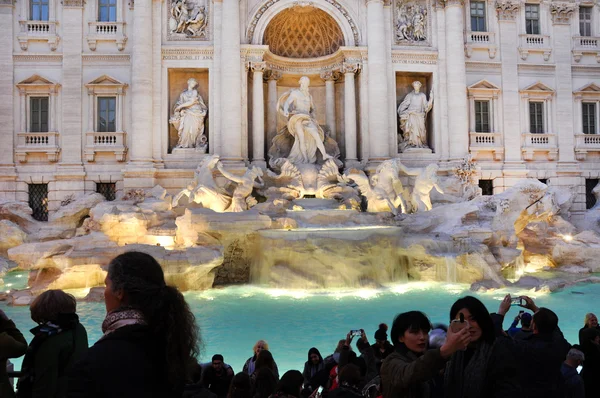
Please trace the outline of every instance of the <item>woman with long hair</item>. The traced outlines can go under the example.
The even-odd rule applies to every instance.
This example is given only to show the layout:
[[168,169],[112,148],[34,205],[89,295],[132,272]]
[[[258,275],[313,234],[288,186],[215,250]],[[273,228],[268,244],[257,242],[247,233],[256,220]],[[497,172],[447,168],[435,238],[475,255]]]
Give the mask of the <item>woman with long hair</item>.
[[233,377],[228,394],[227,398],[252,398],[252,387],[250,377],[247,373],[243,372],[239,372]]
[[325,364],[322,356],[319,351],[316,347],[312,347],[308,352],[308,359],[305,363],[303,374],[305,387],[310,387],[311,381],[314,376],[319,372],[325,369]]
[[431,324],[428,318],[424,313],[417,311],[411,311],[397,315],[392,325],[391,338],[395,348],[394,352],[386,357],[381,368],[381,384],[383,388],[383,394],[385,398],[430,398],[434,379],[444,367],[452,354],[458,350],[466,347],[470,340],[469,334],[465,329],[456,333],[450,332],[446,341],[442,347],[432,350],[428,350],[428,336],[431,329]]
[[39,325],[30,331],[34,336],[28,348],[23,361],[22,373],[17,386],[17,398],[31,398],[42,397],[46,398],[64,397],[68,389],[68,373],[74,368],[74,364],[85,355],[88,349],[87,333],[76,313],[76,301],[74,297],[61,290],[48,290],[37,297],[30,305],[31,319]]
[[[245,372],[251,376],[255,372],[256,368],[256,364],[259,354],[264,350],[269,350],[269,344],[264,340],[258,340],[253,347],[253,351],[254,355],[248,359],[245,363],[243,367],[243,372]],[[276,363],[274,363],[275,374],[279,377],[278,369]],[[272,355],[271,358],[272,360]]]
[[598,396],[600,389],[600,381],[598,376],[600,375],[600,332],[595,328],[589,327],[580,332],[581,350],[585,356],[581,373],[581,376],[584,382],[586,398]]
[[284,374],[279,382],[276,387],[275,392],[271,397],[274,398],[300,398],[301,394],[302,387],[304,379],[303,374],[296,370],[289,370]]
[[587,313],[585,316],[584,321],[584,325],[579,331],[579,335],[580,345],[581,343],[582,333],[587,329],[595,329],[599,331],[600,331],[600,325],[599,325],[597,316],[593,313]]
[[73,377],[69,397],[165,397],[180,396],[182,392],[198,353],[199,333],[195,318],[183,296],[176,288],[166,285],[163,270],[152,256],[139,252],[127,252],[116,257],[110,262],[106,279],[105,298],[107,314],[102,326],[104,334],[89,351],[87,357],[78,365]]
[[456,301],[450,309],[450,319],[451,323],[449,331],[453,329],[453,322],[464,323],[464,329],[470,334],[470,342],[466,350],[459,350],[453,354],[446,368],[444,379],[444,393],[447,398],[472,398],[518,396],[518,377],[513,349],[509,338],[500,338],[490,314],[484,304],[476,298],[471,296],[466,296]]

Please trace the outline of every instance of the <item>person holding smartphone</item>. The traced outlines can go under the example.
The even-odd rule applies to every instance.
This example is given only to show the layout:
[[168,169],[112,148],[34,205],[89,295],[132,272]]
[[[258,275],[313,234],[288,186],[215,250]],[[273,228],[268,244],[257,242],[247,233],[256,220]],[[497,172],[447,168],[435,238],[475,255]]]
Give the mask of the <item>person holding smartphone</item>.
[[426,315],[418,311],[411,311],[397,315],[394,320],[391,331],[391,338],[396,350],[384,360],[381,369],[381,383],[383,387],[383,398],[428,398],[431,394],[433,378],[443,369],[447,361],[454,353],[467,347],[470,341],[469,329],[465,327],[456,327],[448,331],[446,342],[438,349],[428,350],[428,334],[432,327],[430,322]]

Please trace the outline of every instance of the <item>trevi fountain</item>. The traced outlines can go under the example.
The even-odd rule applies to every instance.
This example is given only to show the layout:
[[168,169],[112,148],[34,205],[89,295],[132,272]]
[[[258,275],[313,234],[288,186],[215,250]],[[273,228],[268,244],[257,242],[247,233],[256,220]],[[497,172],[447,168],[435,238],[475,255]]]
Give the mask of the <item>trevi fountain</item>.
[[[476,15],[463,27],[463,1],[356,1],[316,0],[222,1],[184,0],[119,2],[116,22],[93,22],[83,51],[81,37],[63,37],[59,44],[55,20],[44,35],[33,37],[27,20],[18,38],[21,49],[15,64],[15,100],[0,103],[0,122],[16,131],[0,138],[0,266],[3,308],[24,328],[32,327],[26,307],[37,294],[48,289],[65,289],[80,299],[79,313],[93,343],[99,336],[106,265],[117,254],[136,249],[153,255],[163,267],[168,282],[185,292],[204,334],[206,358],[219,350],[237,371],[257,338],[268,340],[281,369],[299,368],[310,345],[328,354],[349,329],[366,328],[369,333],[402,310],[423,309],[435,322],[446,322],[449,305],[459,295],[476,294],[493,310],[505,292],[533,295],[558,312],[568,337],[574,342],[583,316],[600,297],[600,185],[589,189],[597,204],[585,210],[582,180],[598,175],[596,141],[578,138],[581,129],[599,128],[590,122],[591,103],[598,104],[600,89],[585,73],[596,71],[595,52],[581,52],[573,61],[566,24],[575,10],[551,6],[554,40],[569,42],[542,51],[514,46],[519,2],[496,2],[493,20],[497,35],[474,35]],[[85,52],[82,75],[62,82],[48,69],[31,74],[30,51],[65,53],[62,68],[74,71],[72,52]],[[69,1],[59,18],[75,23],[93,2]],[[573,88],[551,87],[554,72],[573,80]],[[112,77],[85,68],[108,61]],[[36,205],[31,188],[46,184],[46,195]],[[94,184],[112,187],[113,198],[89,188]],[[544,66],[539,79],[531,72],[550,59],[557,70]],[[579,105],[585,108],[588,124],[581,125]],[[46,119],[31,120],[46,105]],[[493,58],[502,55],[502,68],[495,69]],[[39,208],[46,210],[48,221],[40,221]],[[576,74],[571,75],[571,62],[580,62]]]

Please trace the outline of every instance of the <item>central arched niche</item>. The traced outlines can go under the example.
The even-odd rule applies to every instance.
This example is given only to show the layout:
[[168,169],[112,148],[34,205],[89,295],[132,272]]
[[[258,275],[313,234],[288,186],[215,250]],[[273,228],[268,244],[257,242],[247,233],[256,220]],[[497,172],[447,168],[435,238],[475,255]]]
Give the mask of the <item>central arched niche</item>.
[[268,45],[271,52],[282,57],[295,58],[314,58],[334,54],[344,43],[344,36],[342,30],[332,16],[322,10],[312,6],[294,6],[279,13],[269,22],[264,35],[263,44]]

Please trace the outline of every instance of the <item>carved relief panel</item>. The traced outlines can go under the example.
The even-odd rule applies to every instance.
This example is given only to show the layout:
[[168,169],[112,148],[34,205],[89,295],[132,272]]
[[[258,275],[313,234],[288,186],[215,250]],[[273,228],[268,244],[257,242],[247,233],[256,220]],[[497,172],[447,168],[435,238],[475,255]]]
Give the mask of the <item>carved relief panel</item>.
[[167,40],[209,40],[208,24],[209,20],[209,12],[210,8],[208,0],[168,0],[167,5]]
[[428,3],[426,1],[404,0],[396,0],[394,7],[394,29],[395,43],[398,45],[427,46],[431,45],[431,34],[430,30],[431,22]]

